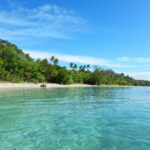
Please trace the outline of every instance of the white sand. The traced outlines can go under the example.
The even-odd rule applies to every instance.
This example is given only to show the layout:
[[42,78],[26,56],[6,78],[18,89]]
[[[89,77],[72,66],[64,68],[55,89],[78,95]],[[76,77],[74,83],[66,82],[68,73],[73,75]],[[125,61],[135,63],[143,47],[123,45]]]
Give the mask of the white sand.
[[[35,84],[33,83],[0,83],[0,88],[41,88],[42,83]],[[77,84],[67,85],[55,84],[49,83],[47,83],[45,84],[47,88],[58,88],[73,87],[95,87],[93,85],[81,84]]]

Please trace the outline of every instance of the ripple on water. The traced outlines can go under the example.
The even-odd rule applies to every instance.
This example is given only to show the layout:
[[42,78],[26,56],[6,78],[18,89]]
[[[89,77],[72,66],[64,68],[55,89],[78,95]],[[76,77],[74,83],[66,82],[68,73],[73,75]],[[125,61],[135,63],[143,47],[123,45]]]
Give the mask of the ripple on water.
[[117,149],[126,150],[150,150],[150,130],[149,126],[150,122],[150,88],[146,87],[145,88],[141,87],[108,87],[92,88],[88,88],[44,89],[26,89],[6,90],[0,92],[0,150],[24,150],[28,149],[37,150],[99,150],[119,150]]

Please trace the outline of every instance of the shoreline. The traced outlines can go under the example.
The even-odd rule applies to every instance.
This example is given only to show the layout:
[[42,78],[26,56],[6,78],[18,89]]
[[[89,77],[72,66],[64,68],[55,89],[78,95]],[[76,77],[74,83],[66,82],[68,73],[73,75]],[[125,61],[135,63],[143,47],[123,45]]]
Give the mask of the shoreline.
[[[36,83],[38,84],[32,83],[0,83],[0,89],[7,88],[42,88],[41,85],[43,85],[43,83]],[[44,83],[44,85],[46,85],[45,89],[46,88],[65,88],[69,87],[67,88],[74,87],[99,87],[95,85],[80,84],[63,85],[59,84],[51,83]]]
[[[123,85],[96,85],[80,84],[74,84],[66,85],[51,83],[44,83],[44,85],[46,85],[46,87],[43,87],[46,88],[69,88],[73,87],[71,88],[76,87],[131,87],[133,86]],[[38,84],[34,83],[0,83],[0,89],[13,88],[43,88],[41,85],[43,85],[43,83],[36,83]]]

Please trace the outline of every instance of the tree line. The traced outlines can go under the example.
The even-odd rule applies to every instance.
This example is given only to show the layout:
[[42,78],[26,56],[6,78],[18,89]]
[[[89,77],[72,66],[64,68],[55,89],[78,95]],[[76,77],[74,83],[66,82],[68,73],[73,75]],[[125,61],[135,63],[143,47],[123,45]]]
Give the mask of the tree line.
[[108,85],[121,85],[150,86],[150,81],[138,80],[136,80],[128,76],[125,76],[122,72],[121,74],[117,73],[110,69],[102,69],[101,67],[95,66],[93,71],[90,70],[92,70],[90,65],[86,65],[76,66],[78,65],[72,62],[68,65],[70,65],[70,70],[65,67],[58,66],[59,60],[53,56],[49,59],[36,59],[36,60],[30,57],[29,54],[26,54],[20,49],[15,45],[10,43],[10,42],[0,39],[0,80],[3,81],[7,81],[16,83],[25,82],[29,82],[40,83],[44,82],[51,83],[68,84],[79,83],[84,84],[99,85],[103,84]]

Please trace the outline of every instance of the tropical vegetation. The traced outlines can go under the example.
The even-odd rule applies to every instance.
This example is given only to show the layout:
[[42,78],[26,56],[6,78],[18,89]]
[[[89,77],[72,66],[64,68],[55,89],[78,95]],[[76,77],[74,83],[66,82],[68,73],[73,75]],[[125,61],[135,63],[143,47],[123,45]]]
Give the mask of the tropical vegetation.
[[19,83],[21,82],[25,82],[44,83],[42,82],[53,83],[66,84],[79,83],[84,84],[99,85],[103,84],[108,85],[131,85],[140,86],[138,85],[146,86],[150,86],[150,81],[136,80],[128,76],[126,76],[122,73],[115,73],[113,70],[109,69],[104,69],[100,67],[96,66],[92,69],[90,65],[86,65],[76,66],[78,65],[70,61],[70,68],[68,69],[59,65],[58,66],[59,60],[53,56],[51,58],[47,59],[36,59],[36,60],[30,57],[29,54],[26,54],[20,49],[15,45],[10,43],[10,42],[0,39],[0,81]]

